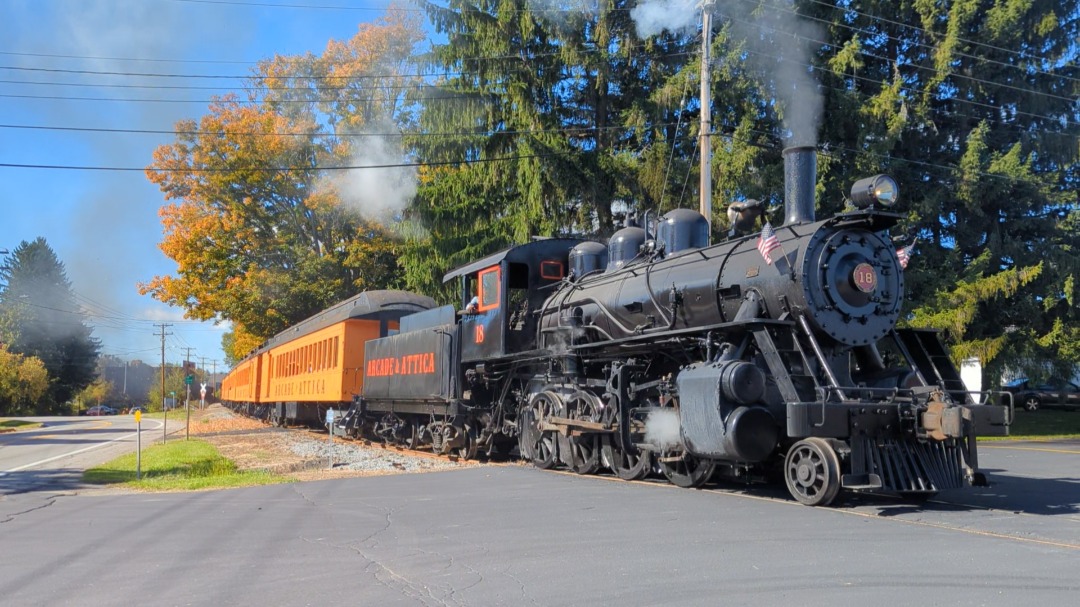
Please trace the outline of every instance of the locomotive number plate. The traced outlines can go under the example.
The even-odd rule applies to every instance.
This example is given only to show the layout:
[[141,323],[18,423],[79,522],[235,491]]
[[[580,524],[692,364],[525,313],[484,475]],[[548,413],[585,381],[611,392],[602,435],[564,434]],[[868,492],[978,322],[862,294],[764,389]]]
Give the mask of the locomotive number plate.
[[871,293],[876,289],[877,281],[877,277],[875,269],[869,264],[864,262],[857,265],[853,272],[853,278],[855,286],[861,291],[865,293]]

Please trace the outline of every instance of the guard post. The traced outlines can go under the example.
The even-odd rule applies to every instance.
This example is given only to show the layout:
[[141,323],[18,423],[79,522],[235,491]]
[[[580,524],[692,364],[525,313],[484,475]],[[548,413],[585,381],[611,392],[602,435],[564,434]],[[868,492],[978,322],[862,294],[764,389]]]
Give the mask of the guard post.
[[141,480],[141,411],[137,410],[134,415],[137,426],[137,480]]
[[332,470],[333,466],[333,441],[334,427],[333,429],[335,414],[335,410],[331,407],[326,414],[326,422],[328,430],[328,446],[329,444],[328,455],[329,465],[328,469]]

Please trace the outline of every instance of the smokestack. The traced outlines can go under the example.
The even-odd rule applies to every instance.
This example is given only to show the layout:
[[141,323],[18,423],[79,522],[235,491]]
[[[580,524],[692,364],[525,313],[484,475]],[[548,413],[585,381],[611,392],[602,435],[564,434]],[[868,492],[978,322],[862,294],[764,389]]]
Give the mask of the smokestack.
[[810,223],[815,221],[815,203],[814,190],[816,182],[816,149],[812,146],[799,146],[785,149],[782,153],[784,160],[784,177],[785,225],[801,223]]

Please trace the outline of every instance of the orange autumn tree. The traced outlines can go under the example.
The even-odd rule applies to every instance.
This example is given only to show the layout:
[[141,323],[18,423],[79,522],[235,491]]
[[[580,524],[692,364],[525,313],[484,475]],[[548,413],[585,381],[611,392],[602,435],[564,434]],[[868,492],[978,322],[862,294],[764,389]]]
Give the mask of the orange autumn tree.
[[[419,84],[410,60],[415,45],[423,39],[420,21],[408,12],[391,10],[383,20],[360,26],[357,35],[345,42],[331,41],[323,55],[278,56],[259,64],[247,87],[246,99],[231,95],[215,99],[203,118],[178,122],[175,142],[158,147],[145,174],[163,192],[168,203],[160,210],[164,236],[159,248],[178,264],[175,274],[159,276],[139,285],[140,292],[184,309],[190,319],[230,321],[234,329],[222,341],[227,354],[237,360],[270,336],[336,302],[364,290],[392,287],[398,283],[396,240],[386,222],[394,219],[394,208],[387,208],[383,191],[373,205],[362,199],[372,188],[349,183],[363,173],[362,183],[391,181],[360,167],[392,165],[383,159],[376,163],[363,154],[373,149],[400,150],[400,140],[392,135],[410,121],[406,93]],[[401,165],[401,152],[391,155]]]

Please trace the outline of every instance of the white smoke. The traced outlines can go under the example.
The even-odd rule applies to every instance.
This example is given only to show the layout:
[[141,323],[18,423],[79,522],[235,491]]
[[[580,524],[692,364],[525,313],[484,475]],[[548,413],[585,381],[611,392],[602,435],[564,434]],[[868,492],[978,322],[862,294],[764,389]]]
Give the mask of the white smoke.
[[678,412],[673,409],[656,409],[649,413],[645,423],[645,443],[656,445],[662,450],[670,450],[681,446],[681,439],[680,430],[681,426]]
[[[803,19],[796,13],[792,0],[785,1],[762,11],[757,3],[743,2],[710,2],[705,7],[714,13],[714,32],[724,26],[731,35],[731,44],[744,44],[746,63],[767,78],[772,94],[777,98],[789,145],[814,145],[823,105],[823,99],[811,68],[812,46],[825,39],[822,28],[817,24]],[[690,0],[646,0],[631,11],[639,35],[646,38],[666,31],[676,34],[694,33],[701,26],[701,3]]]
[[700,2],[695,0],[646,0],[632,9],[630,14],[635,23],[638,35],[643,38],[659,34],[664,31],[675,33],[684,33],[695,30],[700,22]]
[[387,123],[374,123],[368,131],[356,134],[368,136],[357,137],[347,166],[355,168],[334,172],[330,178],[345,207],[367,218],[383,220],[396,218],[409,204],[417,192],[417,170],[405,158],[400,137],[388,136],[374,136],[375,133],[390,133],[397,129],[394,125]]

